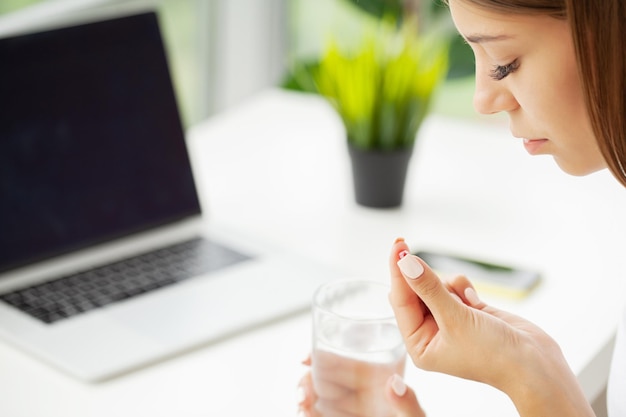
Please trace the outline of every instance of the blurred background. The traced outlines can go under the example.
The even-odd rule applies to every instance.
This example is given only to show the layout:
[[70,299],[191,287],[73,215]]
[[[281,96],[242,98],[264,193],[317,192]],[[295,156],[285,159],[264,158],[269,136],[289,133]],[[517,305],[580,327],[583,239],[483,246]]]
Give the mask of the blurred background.
[[[300,65],[316,65],[330,33],[336,36],[350,36],[367,20],[375,20],[390,15],[397,17],[410,10],[419,9],[424,26],[435,21],[447,26],[443,36],[450,36],[450,68],[446,81],[434,99],[432,111],[462,117],[475,117],[471,105],[473,85],[473,59],[469,48],[454,31],[445,8],[438,0],[158,0],[150,2],[158,4],[176,89],[184,123],[188,127],[218,112],[236,104],[259,91],[272,86],[303,90],[307,88],[293,82],[292,69]],[[0,5],[0,27],[22,20],[62,18],[66,15],[87,10],[119,7],[143,0],[1,0]]]

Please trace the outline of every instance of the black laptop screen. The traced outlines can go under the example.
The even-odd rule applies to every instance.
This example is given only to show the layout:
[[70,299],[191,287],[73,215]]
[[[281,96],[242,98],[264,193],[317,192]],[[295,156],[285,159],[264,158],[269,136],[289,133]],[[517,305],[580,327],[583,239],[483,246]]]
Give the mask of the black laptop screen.
[[20,36],[0,40],[0,271],[184,218],[200,211],[181,124],[156,15],[147,13],[100,22]]

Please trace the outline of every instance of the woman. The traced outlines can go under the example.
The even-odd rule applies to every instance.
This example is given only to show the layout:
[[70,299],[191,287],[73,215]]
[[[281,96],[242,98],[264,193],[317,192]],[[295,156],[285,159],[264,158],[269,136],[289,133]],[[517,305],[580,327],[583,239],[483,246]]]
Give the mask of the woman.
[[[622,30],[626,25],[626,6],[622,0],[447,0],[455,26],[474,51],[476,66],[476,88],[473,106],[482,114],[505,112],[509,115],[512,134],[522,139],[523,145],[531,155],[551,154],[562,170],[573,175],[584,175],[607,168],[626,186],[626,98],[624,86],[626,63]],[[390,255],[391,289],[390,299],[410,357],[418,367],[482,382],[498,388],[509,396],[522,416],[590,416],[594,413],[555,341],[531,323],[482,303],[471,283],[464,276],[443,284],[424,262],[408,253],[409,249],[402,238],[395,241]],[[626,332],[624,322],[619,329],[608,388],[608,408],[610,417],[626,416]],[[399,417],[424,417],[414,393],[397,375],[387,383],[387,397]],[[302,383],[304,398],[300,404],[303,415],[317,415],[312,405],[316,399],[307,374]]]

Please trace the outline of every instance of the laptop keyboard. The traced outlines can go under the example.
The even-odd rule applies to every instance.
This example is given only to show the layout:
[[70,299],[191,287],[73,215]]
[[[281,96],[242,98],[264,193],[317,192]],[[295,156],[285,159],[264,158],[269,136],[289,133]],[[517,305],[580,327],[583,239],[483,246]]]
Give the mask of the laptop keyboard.
[[48,324],[117,302],[156,290],[202,274],[226,267],[250,259],[250,257],[203,238],[197,238],[102,266],[61,277],[47,282],[0,295],[1,300]]

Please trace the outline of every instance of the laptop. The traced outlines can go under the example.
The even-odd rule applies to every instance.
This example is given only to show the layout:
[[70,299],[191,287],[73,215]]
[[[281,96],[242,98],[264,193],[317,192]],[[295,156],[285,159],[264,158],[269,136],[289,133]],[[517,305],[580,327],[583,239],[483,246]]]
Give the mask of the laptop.
[[271,246],[241,231],[219,230],[203,214],[170,74],[156,11],[142,10],[130,14],[0,38],[0,256],[0,337],[59,369],[84,381],[102,381],[208,343],[216,342],[308,309],[314,289],[334,275],[330,269]]

